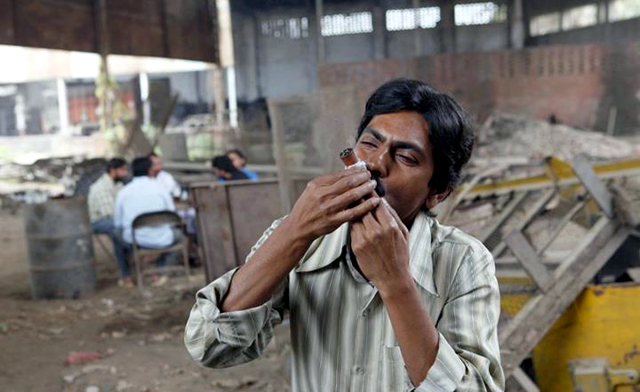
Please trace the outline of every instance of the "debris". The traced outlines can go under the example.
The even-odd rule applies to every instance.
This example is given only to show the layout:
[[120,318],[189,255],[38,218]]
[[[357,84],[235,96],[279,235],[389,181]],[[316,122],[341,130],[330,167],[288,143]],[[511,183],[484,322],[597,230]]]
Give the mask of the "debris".
[[474,157],[481,158],[516,157],[528,157],[532,159],[540,159],[550,156],[554,156],[569,161],[581,155],[585,155],[592,159],[618,159],[634,154],[634,149],[628,142],[596,132],[588,130],[579,130],[562,124],[554,124],[520,115],[495,112],[489,117],[483,126],[482,142],[474,152]]
[[116,391],[118,392],[122,392],[132,387],[133,385],[124,380],[119,380],[117,383],[116,387]]
[[64,382],[68,384],[72,384],[79,376],[78,374],[68,374],[70,375],[65,375],[62,377]]
[[151,341],[156,342],[162,342],[166,340],[171,338],[172,336],[171,334],[164,332],[166,333],[161,333],[153,335],[150,339]]
[[97,371],[110,371],[110,367],[105,365],[87,365],[82,368],[82,373],[85,374],[91,373]]
[[100,388],[96,386],[92,385],[86,387],[85,392],[100,392]]
[[113,331],[111,335],[112,335],[112,337],[116,339],[120,339],[127,335],[125,331]]
[[103,298],[99,301],[108,308],[109,308],[113,307],[115,303],[113,299],[105,298]]
[[101,359],[100,353],[95,352],[72,352],[66,357],[65,363],[67,366],[86,363]]
[[254,377],[245,377],[241,380],[229,379],[220,379],[212,381],[211,384],[213,387],[217,387],[227,389],[237,389],[246,387],[251,386],[255,384],[260,380]]
[[64,327],[61,327],[57,328],[51,328],[47,331],[53,335],[59,335],[63,333],[65,329]]
[[232,388],[238,389],[241,385],[241,383],[239,380],[227,379],[218,379],[220,380],[215,380],[211,382],[211,386],[215,387],[231,389]]

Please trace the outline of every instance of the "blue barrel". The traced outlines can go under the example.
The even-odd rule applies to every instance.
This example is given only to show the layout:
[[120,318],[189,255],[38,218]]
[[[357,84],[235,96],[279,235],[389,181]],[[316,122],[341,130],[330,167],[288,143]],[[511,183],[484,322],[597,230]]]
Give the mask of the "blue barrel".
[[27,205],[24,211],[32,294],[35,299],[52,298],[78,298],[84,294],[95,290],[96,282],[95,263],[91,229],[87,205],[85,196],[71,199],[52,200],[41,204]]

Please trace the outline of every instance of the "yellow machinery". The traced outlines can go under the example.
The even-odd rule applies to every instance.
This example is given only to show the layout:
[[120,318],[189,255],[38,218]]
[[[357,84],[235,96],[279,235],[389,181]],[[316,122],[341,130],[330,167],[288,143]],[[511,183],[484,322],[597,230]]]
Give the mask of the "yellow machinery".
[[640,390],[639,378],[640,366],[640,284],[615,284],[591,286],[587,287],[557,322],[553,326],[534,350],[533,355],[534,366],[537,376],[536,380],[541,392],[564,392],[573,390],[585,392],[634,392]]

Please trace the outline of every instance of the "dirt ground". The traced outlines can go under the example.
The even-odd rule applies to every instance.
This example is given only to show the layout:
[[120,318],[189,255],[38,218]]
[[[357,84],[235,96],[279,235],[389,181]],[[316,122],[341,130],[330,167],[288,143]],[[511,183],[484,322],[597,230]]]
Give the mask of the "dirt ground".
[[[289,391],[289,377],[285,363],[290,350],[287,326],[278,328],[276,337],[263,357],[251,363],[233,368],[219,370],[203,368],[192,361],[183,345],[183,329],[197,289],[204,284],[204,275],[198,270],[190,283],[183,277],[173,277],[166,286],[150,288],[151,295],[145,298],[135,289],[118,287],[115,262],[94,243],[98,281],[96,292],[76,300],[32,300],[31,295],[24,229],[21,214],[0,213],[0,392],[82,392],[137,391],[141,392],[218,391]],[[98,352],[101,359],[82,364],[65,365],[66,358],[73,352]]]

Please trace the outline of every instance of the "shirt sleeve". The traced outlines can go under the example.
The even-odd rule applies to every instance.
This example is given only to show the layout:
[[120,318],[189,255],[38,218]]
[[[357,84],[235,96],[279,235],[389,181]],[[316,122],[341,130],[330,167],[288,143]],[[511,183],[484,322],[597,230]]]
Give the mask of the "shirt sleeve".
[[421,392],[432,391],[445,392],[485,392],[499,392],[504,390],[504,374],[501,366],[497,330],[500,308],[500,295],[492,256],[485,250],[479,254],[470,249],[460,267],[453,284],[448,300],[444,306],[437,328],[440,333],[439,347],[435,362],[429,371],[426,378],[414,391]]
[[[221,312],[219,305],[226,294],[237,269],[233,269],[196,293],[196,303],[192,309],[186,326],[184,339],[187,349],[194,360],[207,367],[222,368],[245,363],[257,358],[262,354],[273,336],[273,329],[282,322],[287,305],[288,278],[283,281],[270,300],[260,306],[244,310],[229,312]],[[247,258],[248,262],[253,254],[268,238],[282,220],[278,220],[267,230],[253,248]]]

